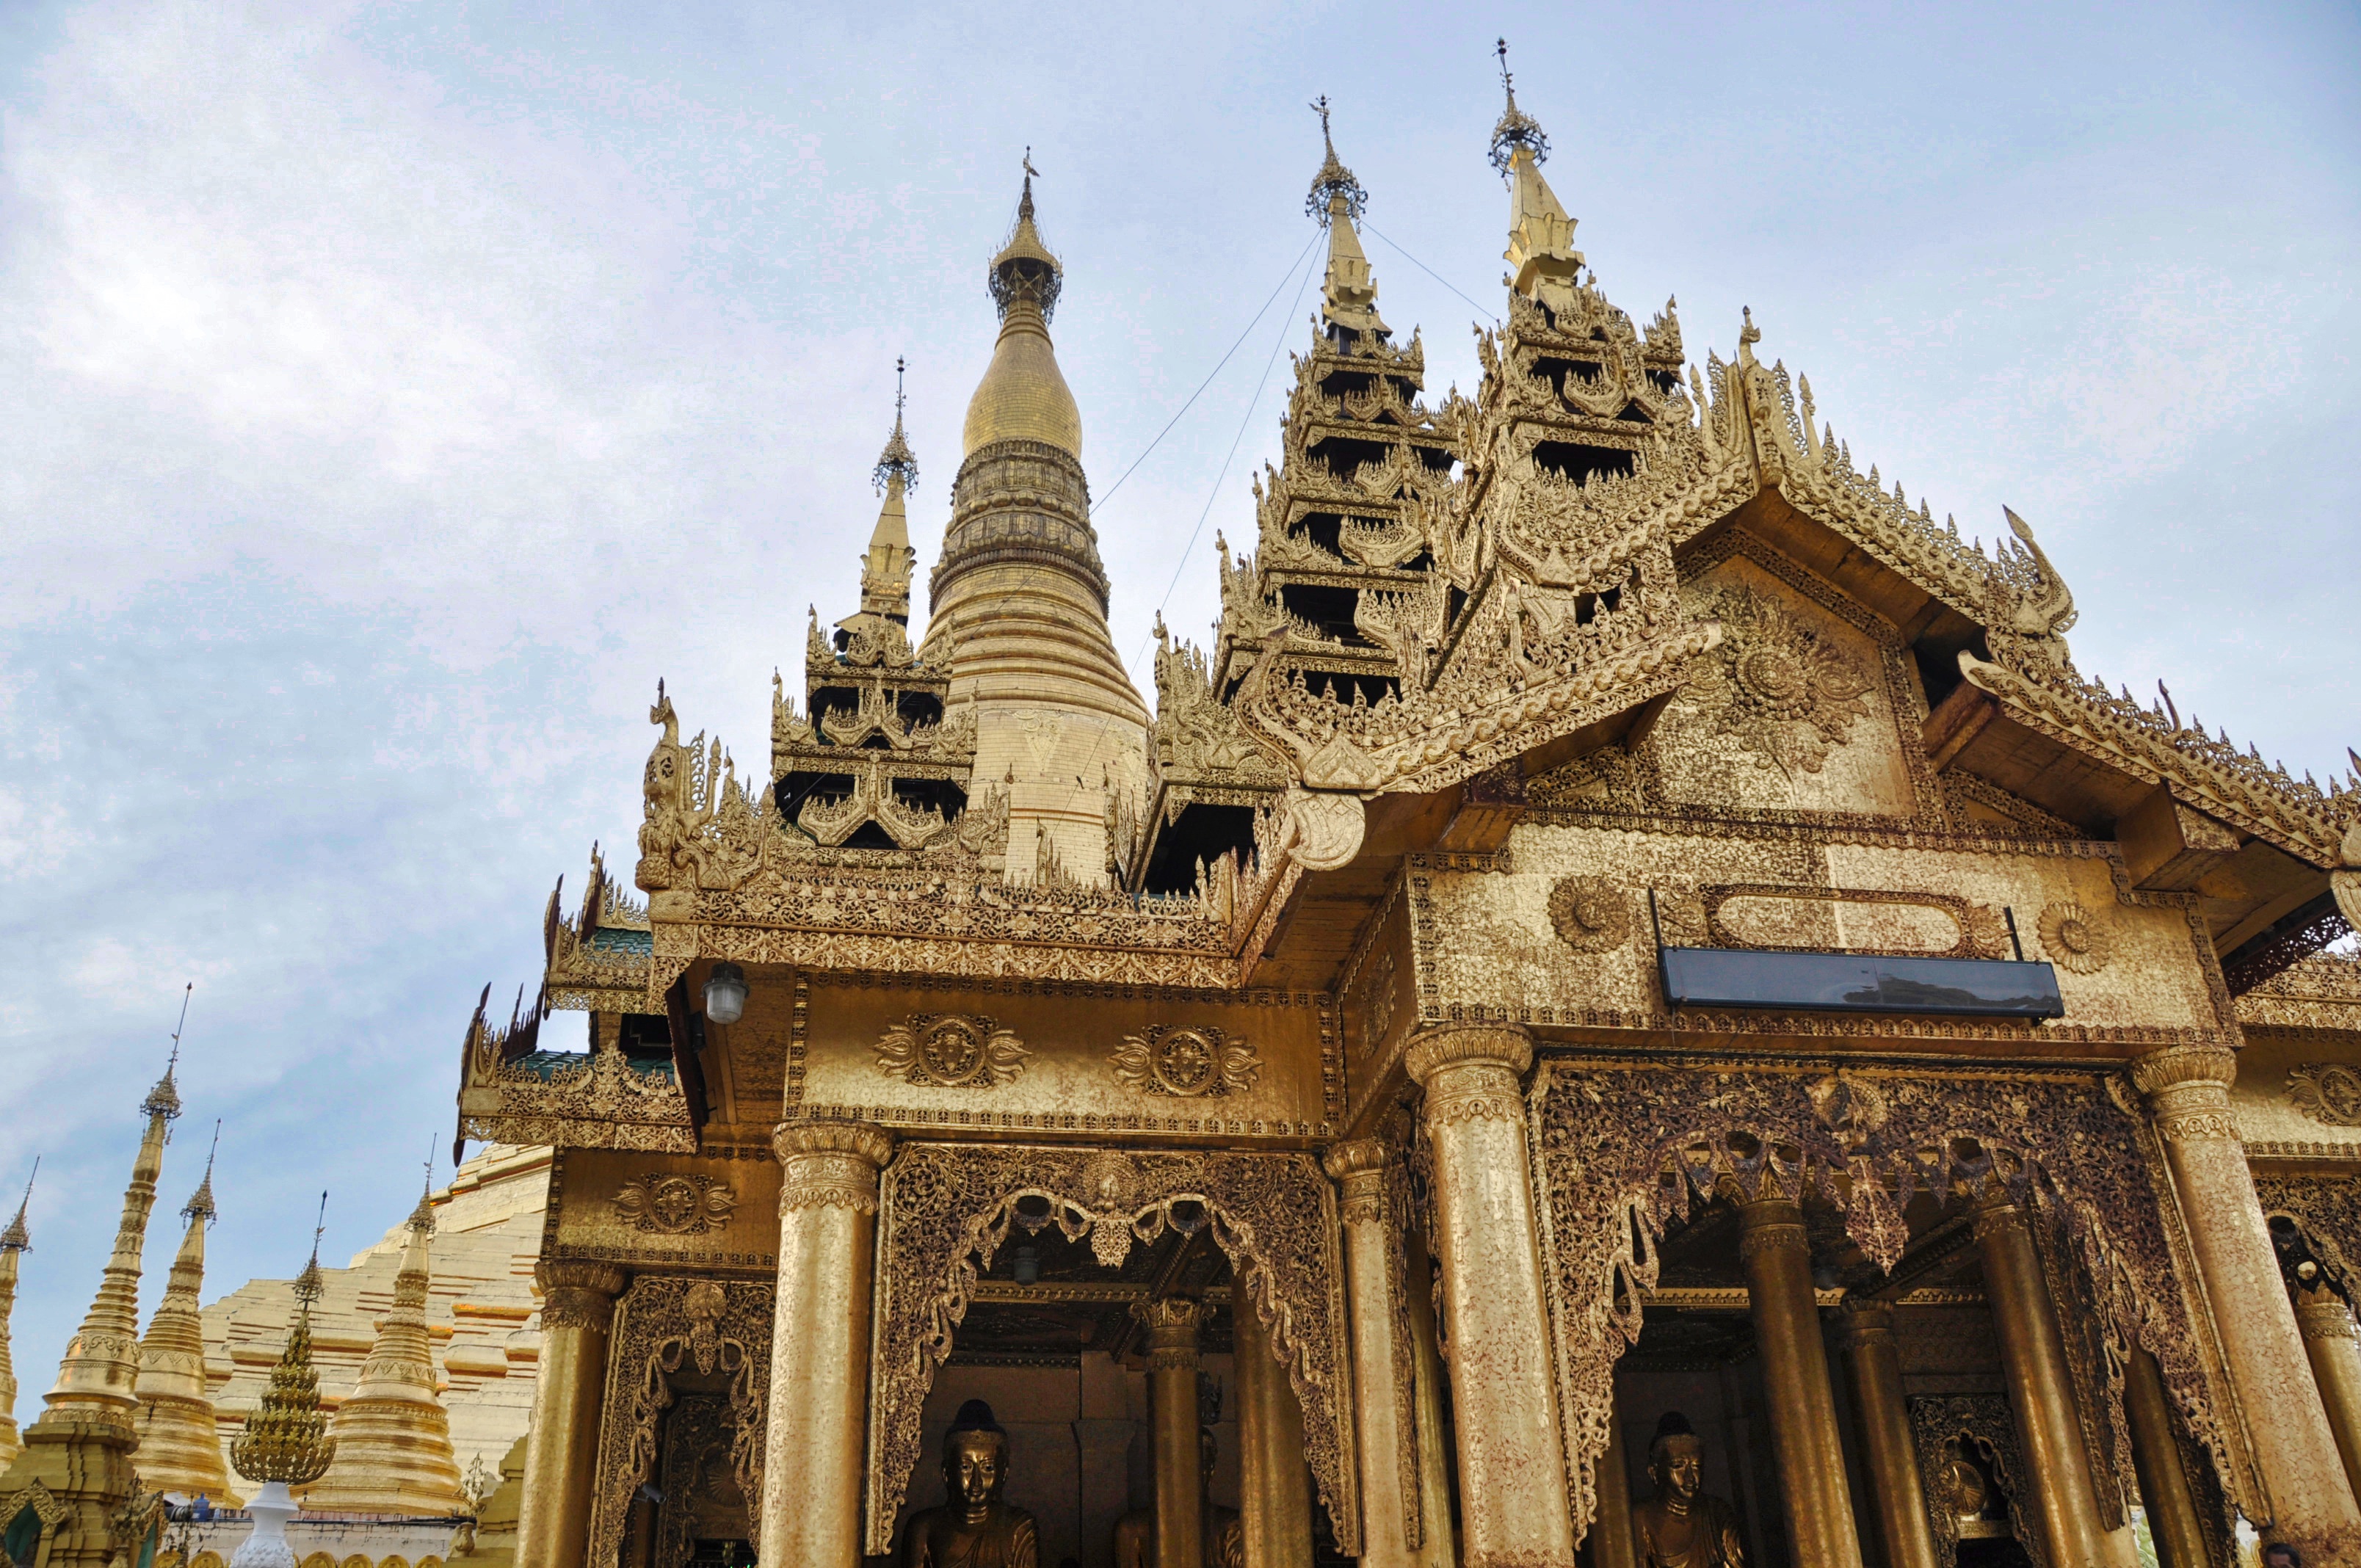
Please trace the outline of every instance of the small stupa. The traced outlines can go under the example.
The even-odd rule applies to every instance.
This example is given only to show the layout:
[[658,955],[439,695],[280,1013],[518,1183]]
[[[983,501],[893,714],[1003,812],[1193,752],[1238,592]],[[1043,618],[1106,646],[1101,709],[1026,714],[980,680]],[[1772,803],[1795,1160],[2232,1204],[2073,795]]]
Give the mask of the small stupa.
[[336,1445],[326,1434],[326,1419],[321,1409],[317,1375],[312,1364],[310,1313],[322,1290],[317,1244],[324,1226],[324,1192],[312,1256],[293,1288],[298,1308],[284,1347],[257,1410],[233,1445],[232,1460],[240,1476],[262,1485],[247,1507],[255,1527],[233,1557],[231,1568],[293,1568],[296,1560],[284,1537],[284,1525],[298,1510],[290,1488],[310,1485],[328,1470]]
[[225,1507],[238,1507],[223,1459],[206,1373],[200,1297],[203,1277],[205,1232],[217,1213],[210,1182],[214,1160],[210,1153],[204,1177],[181,1214],[188,1223],[162,1298],[140,1347],[136,1423],[140,1436],[136,1463],[146,1487],[191,1498],[202,1496]]

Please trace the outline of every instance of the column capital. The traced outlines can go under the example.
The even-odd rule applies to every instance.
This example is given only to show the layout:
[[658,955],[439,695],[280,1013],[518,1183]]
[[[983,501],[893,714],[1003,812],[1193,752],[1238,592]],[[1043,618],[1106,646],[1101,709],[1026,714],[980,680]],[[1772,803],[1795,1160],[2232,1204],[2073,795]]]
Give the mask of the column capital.
[[785,1170],[778,1204],[782,1214],[810,1208],[842,1208],[863,1213],[876,1212],[879,1172],[892,1153],[892,1138],[881,1129],[863,1124],[846,1122],[781,1123],[773,1133],[773,1147]]
[[536,1265],[535,1275],[545,1294],[541,1318],[544,1328],[574,1327],[603,1332],[611,1324],[615,1299],[628,1283],[623,1271],[610,1264],[586,1260],[545,1259]]
[[774,1155],[784,1165],[806,1155],[849,1155],[863,1160],[873,1168],[882,1168],[891,1157],[893,1139],[884,1130],[863,1123],[817,1121],[778,1124],[771,1137]]
[[2236,1073],[2236,1052],[2225,1046],[2172,1046],[2136,1059],[2127,1069],[2132,1083],[2142,1094],[2160,1101],[2174,1091],[2183,1089],[2212,1090],[2224,1096]]
[[1741,1264],[1762,1252],[1772,1250],[1790,1250],[1808,1254],[1809,1245],[1799,1205],[1783,1197],[1767,1197],[1742,1204],[1740,1208],[1741,1229],[1740,1255]]
[[2023,1208],[2004,1193],[1982,1199],[1971,1211],[1971,1236],[1980,1243],[1988,1235],[2005,1230],[2029,1231],[2027,1217]]
[[1331,1179],[1342,1183],[1355,1175],[1382,1173],[1389,1157],[1388,1146],[1378,1139],[1366,1138],[1334,1145],[1322,1157],[1323,1168]]
[[[1147,1328],[1150,1349],[1148,1371],[1193,1369],[1200,1362],[1200,1331],[1206,1315],[1202,1301],[1180,1296],[1166,1296],[1132,1302],[1131,1314]],[[1252,1307],[1242,1299],[1238,1303],[1251,1312]]]
[[1414,1036],[1405,1055],[1406,1071],[1423,1087],[1432,1087],[1431,1079],[1447,1069],[1462,1066],[1494,1066],[1520,1077],[1532,1066],[1533,1047],[1529,1031],[1522,1025],[1506,1024],[1446,1024],[1430,1026]]
[[1894,1342],[1894,1317],[1893,1304],[1885,1300],[1848,1299],[1839,1316],[1843,1344],[1856,1350],[1876,1345],[1891,1345]]
[[1363,1139],[1334,1146],[1322,1159],[1324,1171],[1338,1183],[1342,1195],[1340,1220],[1345,1226],[1383,1222],[1387,1215],[1385,1172],[1389,1152],[1383,1143],[1375,1139]]

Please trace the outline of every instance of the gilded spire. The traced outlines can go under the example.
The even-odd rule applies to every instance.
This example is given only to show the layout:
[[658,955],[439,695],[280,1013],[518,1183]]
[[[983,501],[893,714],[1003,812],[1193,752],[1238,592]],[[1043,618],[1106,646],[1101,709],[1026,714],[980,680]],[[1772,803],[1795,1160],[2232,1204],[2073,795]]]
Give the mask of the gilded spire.
[[894,426],[873,474],[873,485],[882,492],[897,484],[905,494],[915,491],[918,476],[917,465],[905,434],[904,421],[906,400],[904,381],[906,367],[906,359],[896,357],[897,386]]
[[[13,1412],[18,1387],[13,1370],[9,1323],[17,1288],[20,1255],[30,1248],[26,1215],[34,1179],[29,1175],[26,1190],[14,1218],[0,1234],[0,1470],[4,1472],[23,1446]],[[37,1157],[32,1176],[38,1175],[38,1160]]]
[[909,542],[906,497],[917,483],[917,466],[904,430],[905,394],[901,384],[906,363],[898,357],[895,425],[873,475],[874,482],[885,494],[870,544],[862,558],[860,612],[837,623],[840,630],[882,637],[881,620],[906,630],[910,614],[910,588],[916,556]]
[[148,1122],[126,1191],[115,1245],[93,1304],[62,1356],[57,1381],[44,1402],[46,1410],[127,1426],[137,1405],[139,1347],[137,1309],[146,1228],[151,1213],[170,1123],[181,1113],[174,1076],[190,992],[184,992],[181,1025],[173,1032],[173,1049],[165,1072],[141,1104]]
[[1549,141],[1539,125],[1516,106],[1505,39],[1497,44],[1507,108],[1493,133],[1489,159],[1510,186],[1511,204],[1506,258],[1512,269],[1509,286],[1554,312],[1571,304],[1585,259],[1572,243],[1576,224],[1555,196],[1538,167],[1547,155]]
[[193,1496],[200,1495],[236,1507],[221,1453],[203,1353],[200,1299],[204,1266],[204,1233],[217,1213],[210,1185],[214,1157],[210,1152],[203,1178],[181,1213],[188,1226],[169,1276],[168,1285],[141,1346],[137,1387],[140,1476],[149,1488]]
[[342,1401],[334,1419],[335,1457],[323,1477],[304,1494],[309,1510],[445,1517],[463,1511],[462,1478],[451,1443],[448,1417],[438,1398],[426,1307],[431,1279],[430,1240],[434,1228],[431,1166],[427,1187],[411,1218],[395,1277],[392,1308],[379,1322],[377,1336],[352,1393]]
[[1329,230],[1329,258],[1323,284],[1322,317],[1331,334],[1349,344],[1348,334],[1364,334],[1381,341],[1389,334],[1376,310],[1377,289],[1371,269],[1354,226],[1366,209],[1367,192],[1336,156],[1331,134],[1329,104],[1324,94],[1311,105],[1322,121],[1325,157],[1307,196],[1306,211]]
[[281,1356],[273,1368],[258,1408],[232,1446],[232,1459],[240,1475],[258,1483],[302,1486],[318,1478],[328,1469],[335,1446],[325,1435],[327,1421],[320,1408],[317,1374],[311,1363],[310,1311],[321,1294],[317,1251],[324,1224],[325,1197],[323,1193],[321,1223],[316,1226],[311,1258],[293,1286],[297,1308]]
[[1057,362],[1048,326],[1062,287],[1062,268],[1042,240],[1036,224],[1031,182],[1038,172],[1031,165],[1028,147],[1022,193],[1012,234],[989,266],[987,285],[1003,323],[991,364],[970,402],[963,431],[963,458],[1002,440],[1030,440],[1054,446],[1079,459],[1082,437],[1079,411]]

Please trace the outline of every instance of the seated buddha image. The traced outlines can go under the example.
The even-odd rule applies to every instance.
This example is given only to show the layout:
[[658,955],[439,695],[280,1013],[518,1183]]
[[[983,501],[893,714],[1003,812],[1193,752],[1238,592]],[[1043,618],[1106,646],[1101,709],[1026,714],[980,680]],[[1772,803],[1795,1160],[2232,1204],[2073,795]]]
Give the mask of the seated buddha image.
[[1632,1507],[1633,1525],[1641,1557],[1647,1568],[1745,1568],[1736,1511],[1727,1501],[1703,1493],[1703,1443],[1686,1418],[1676,1410],[1663,1415],[1649,1451],[1649,1473],[1655,1487],[1653,1497]]
[[1008,1438],[987,1402],[972,1398],[961,1406],[943,1441],[943,1466],[948,1499],[944,1505],[915,1513],[906,1523],[898,1562],[900,1568],[1038,1568],[1038,1530],[1033,1514],[1003,1501],[1008,1468]]

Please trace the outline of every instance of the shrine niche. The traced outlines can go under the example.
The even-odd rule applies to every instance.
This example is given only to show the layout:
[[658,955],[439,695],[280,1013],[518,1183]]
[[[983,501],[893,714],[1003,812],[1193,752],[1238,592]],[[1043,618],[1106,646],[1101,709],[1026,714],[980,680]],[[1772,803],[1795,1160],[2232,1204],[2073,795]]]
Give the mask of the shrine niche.
[[920,1409],[974,1298],[980,1276],[1005,1244],[1049,1230],[1088,1245],[1102,1267],[1120,1267],[1136,1244],[1152,1244],[1170,1233],[1207,1232],[1234,1271],[1232,1315],[1254,1312],[1301,1408],[1307,1460],[1342,1550],[1356,1550],[1360,1524],[1335,1194],[1310,1155],[1091,1149],[998,1145],[912,1144],[884,1171],[878,1201],[878,1280],[868,1420],[869,1444],[864,1551],[884,1552],[920,1453]]

